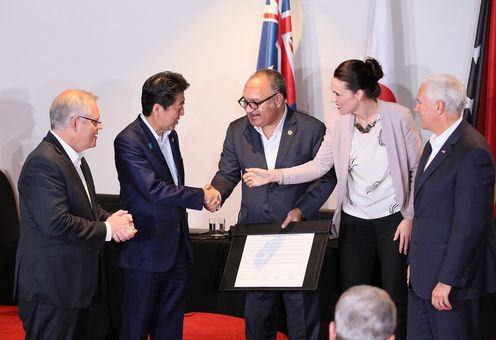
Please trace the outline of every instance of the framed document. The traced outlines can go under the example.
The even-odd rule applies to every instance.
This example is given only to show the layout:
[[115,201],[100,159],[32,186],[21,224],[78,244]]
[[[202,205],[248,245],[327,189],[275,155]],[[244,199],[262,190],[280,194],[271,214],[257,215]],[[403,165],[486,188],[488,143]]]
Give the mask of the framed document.
[[329,236],[330,220],[319,220],[317,221],[306,221],[290,223],[285,229],[281,229],[279,224],[256,224],[236,225],[232,231],[232,240],[221,283],[220,290],[316,290],[326,247]]

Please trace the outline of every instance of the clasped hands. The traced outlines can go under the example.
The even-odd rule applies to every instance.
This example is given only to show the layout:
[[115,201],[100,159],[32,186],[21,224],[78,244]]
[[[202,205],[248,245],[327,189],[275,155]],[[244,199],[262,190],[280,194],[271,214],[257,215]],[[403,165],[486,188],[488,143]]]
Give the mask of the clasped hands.
[[115,242],[121,242],[126,241],[134,237],[137,232],[137,230],[134,226],[132,215],[125,210],[120,210],[109,216],[106,221],[110,224],[112,232],[112,237]]
[[216,211],[220,208],[221,200],[220,193],[214,187],[209,184],[208,184],[203,187],[204,194],[204,207],[211,212],[215,212]]

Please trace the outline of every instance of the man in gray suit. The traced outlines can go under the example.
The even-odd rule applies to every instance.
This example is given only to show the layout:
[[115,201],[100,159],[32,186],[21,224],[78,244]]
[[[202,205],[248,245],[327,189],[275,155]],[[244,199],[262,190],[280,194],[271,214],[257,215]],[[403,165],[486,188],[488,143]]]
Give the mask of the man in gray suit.
[[[301,164],[313,159],[319,148],[325,132],[324,124],[311,116],[294,111],[285,104],[286,86],[280,73],[274,70],[265,69],[256,72],[248,80],[244,88],[243,95],[238,102],[245,110],[247,115],[234,121],[228,127],[219,164],[219,169],[210,184],[219,191],[223,202],[227,199],[240,180],[244,168],[255,167],[269,169],[290,167]],[[251,188],[242,183],[242,199],[238,222],[242,224],[265,223],[283,223],[288,212],[294,208],[292,215],[294,221],[304,219],[315,219],[319,209],[329,196],[335,184],[335,177],[329,172],[316,182],[286,186],[272,184]],[[267,291],[247,292],[245,308],[246,332],[247,339],[276,339],[276,309],[278,298],[282,296],[286,310],[289,335],[290,339],[317,339],[319,332],[319,308],[317,292],[286,291],[282,292]]]

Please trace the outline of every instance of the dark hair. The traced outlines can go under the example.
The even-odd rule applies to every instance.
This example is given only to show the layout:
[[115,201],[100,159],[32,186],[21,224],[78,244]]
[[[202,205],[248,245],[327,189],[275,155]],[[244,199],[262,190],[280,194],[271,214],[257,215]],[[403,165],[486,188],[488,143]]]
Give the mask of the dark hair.
[[272,90],[275,92],[281,93],[286,100],[287,96],[287,88],[286,83],[281,73],[276,70],[272,69],[262,69],[257,71],[249,78],[252,78],[258,75],[262,74],[269,78],[271,85]]
[[361,90],[365,92],[366,98],[375,99],[380,95],[381,91],[378,82],[384,75],[382,68],[378,61],[370,57],[366,57],[364,61],[360,60],[352,59],[343,62],[338,66],[334,72],[334,77],[346,83],[348,89],[354,92]]
[[165,72],[161,72],[154,75],[147,79],[143,85],[142,90],[141,103],[142,101],[142,111],[145,116],[149,116],[151,113],[153,105],[157,103],[161,105],[166,109],[175,102],[177,95],[184,92],[190,85],[181,74],[167,71]]

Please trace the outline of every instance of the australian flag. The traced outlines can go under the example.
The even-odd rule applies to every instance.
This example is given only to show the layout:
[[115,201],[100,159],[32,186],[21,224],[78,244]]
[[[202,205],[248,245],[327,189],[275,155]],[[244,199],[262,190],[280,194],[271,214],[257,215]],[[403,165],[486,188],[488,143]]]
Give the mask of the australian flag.
[[283,76],[287,85],[287,103],[292,109],[296,109],[296,97],[294,71],[293,48],[293,43],[290,8],[290,4],[289,0],[265,0],[265,5],[263,23],[257,67],[257,70],[265,68],[277,69]]

